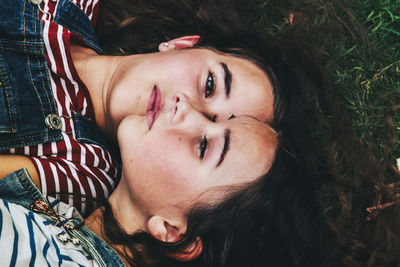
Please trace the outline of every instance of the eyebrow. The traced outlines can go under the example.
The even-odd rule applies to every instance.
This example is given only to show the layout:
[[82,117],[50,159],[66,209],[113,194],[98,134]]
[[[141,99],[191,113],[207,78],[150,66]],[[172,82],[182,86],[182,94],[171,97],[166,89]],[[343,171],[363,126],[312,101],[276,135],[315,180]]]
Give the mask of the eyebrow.
[[228,99],[230,95],[232,79],[232,74],[229,69],[227,65],[224,63],[222,62],[220,63],[224,71],[224,76],[225,94],[225,98]]
[[222,163],[224,160],[226,155],[229,150],[230,146],[229,147],[230,141],[230,129],[225,129],[224,134],[224,145],[222,150],[221,153],[219,160],[216,166],[217,167],[219,167]]

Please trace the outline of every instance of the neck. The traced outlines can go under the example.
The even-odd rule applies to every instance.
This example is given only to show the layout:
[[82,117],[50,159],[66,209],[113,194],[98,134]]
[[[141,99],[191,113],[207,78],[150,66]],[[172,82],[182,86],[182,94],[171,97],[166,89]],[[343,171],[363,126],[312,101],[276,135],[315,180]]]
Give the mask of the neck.
[[[128,234],[132,234],[138,231],[146,229],[145,224],[147,218],[146,215],[134,206],[132,196],[122,187],[127,187],[127,185],[123,183],[125,179],[121,179],[121,181],[117,187],[108,199],[108,201],[111,207],[113,216],[116,220],[121,228]],[[104,227],[102,218],[104,214],[105,209],[104,207],[100,207],[93,212],[85,221],[85,225],[95,233],[99,236],[103,238],[103,231],[102,231]]]
[[95,121],[97,125],[103,133],[110,137],[111,133],[108,132],[106,125],[106,105],[107,89],[113,73],[117,65],[117,56],[109,56],[99,55],[92,49],[71,43],[71,53],[75,68],[80,78],[87,87],[93,107],[95,116]]
[[84,220],[84,225],[88,228],[99,237],[105,241],[120,257],[125,263],[127,265],[128,265],[125,257],[124,250],[124,246],[122,245],[115,244],[109,240],[109,239],[105,234],[103,220],[104,213],[105,209],[104,207],[101,207],[96,210],[88,217]]
[[[121,190],[121,182],[109,198],[108,201],[111,207],[112,213],[120,228],[128,234],[133,234],[138,231],[145,230],[145,218],[136,208],[131,205],[132,201],[131,199],[126,199],[131,196],[125,196],[122,192],[126,190]],[[105,227],[103,218],[105,211],[105,207],[100,207],[94,211],[91,215],[84,220],[84,225],[88,228],[94,233],[102,239],[118,253],[121,258],[125,261],[125,248],[123,244],[114,244],[105,234]]]
[[146,230],[145,223],[148,217],[140,209],[136,207],[134,198],[127,189],[129,186],[126,182],[127,178],[126,180],[123,173],[121,179],[116,188],[109,198],[108,200],[113,211],[114,216],[121,226],[127,233],[131,234],[140,230]]

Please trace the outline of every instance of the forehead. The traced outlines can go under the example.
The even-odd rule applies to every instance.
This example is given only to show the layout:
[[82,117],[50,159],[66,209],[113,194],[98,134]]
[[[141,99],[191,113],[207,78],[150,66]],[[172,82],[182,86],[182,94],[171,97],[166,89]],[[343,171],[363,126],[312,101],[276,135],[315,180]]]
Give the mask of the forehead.
[[268,76],[263,69],[253,62],[250,58],[246,58],[241,56],[221,52],[216,50],[204,48],[195,48],[193,49],[185,49],[181,51],[192,52],[196,54],[202,55],[209,60],[213,60],[217,63],[223,62],[223,63],[231,65],[229,67],[235,71],[237,71],[236,75],[245,75],[249,80],[254,79],[265,79],[265,84],[271,85],[269,81],[269,77]]
[[278,141],[276,132],[268,125],[252,118],[243,116],[238,118],[233,119],[226,122],[227,127],[231,130],[230,155],[227,155],[226,159],[220,171],[220,175],[227,175],[234,179],[233,183],[249,182],[261,176],[267,172],[273,161]]

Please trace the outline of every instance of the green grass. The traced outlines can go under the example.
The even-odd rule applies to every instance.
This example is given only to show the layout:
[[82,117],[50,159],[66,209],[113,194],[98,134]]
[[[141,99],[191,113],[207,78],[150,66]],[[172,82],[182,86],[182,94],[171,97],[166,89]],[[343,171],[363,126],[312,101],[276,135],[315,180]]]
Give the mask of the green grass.
[[[389,155],[392,163],[400,156],[400,109],[394,111],[395,106],[400,104],[400,1],[362,1],[362,6],[357,11],[358,18],[365,30],[369,41],[366,45],[362,46],[347,53],[345,61],[341,64],[337,64],[337,69],[340,74],[336,76],[336,83],[346,101],[348,108],[353,112],[353,125],[357,130],[364,144],[368,147],[377,148],[381,160],[385,158],[385,149],[389,146],[393,146],[393,152]],[[397,131],[397,137],[394,143],[389,134],[393,130]],[[392,115],[393,125],[387,123]]]
[[[310,34],[306,42],[324,55],[324,63],[333,75],[334,86],[344,101],[352,116],[352,125],[365,146],[376,151],[382,161],[385,156],[385,150],[391,145],[390,161],[395,164],[395,159],[400,157],[400,108],[395,110],[400,103],[400,0],[389,0],[319,1],[301,0],[299,1],[265,1],[263,7],[259,14],[255,14],[255,21],[261,25],[268,25],[267,21],[272,18],[278,23],[270,24],[264,29],[271,33],[279,34],[291,30],[292,26],[287,23],[286,15],[289,11],[302,13],[301,19],[306,20],[305,27]],[[392,136],[394,130],[397,139],[393,142]]]
[[[273,35],[287,35],[299,32],[308,32],[303,38],[305,46],[317,50],[322,56],[322,63],[332,78],[333,88],[343,101],[351,116],[350,121],[352,128],[362,143],[378,161],[389,182],[396,180],[390,165],[396,165],[396,159],[400,157],[400,0],[339,0],[335,1],[321,0],[267,0],[261,2],[254,11],[251,20],[260,29]],[[321,200],[326,203],[332,201],[334,197],[326,185],[322,185],[320,196]],[[288,16],[289,12],[295,12],[300,23],[294,26],[288,23]],[[322,206],[323,213],[329,212],[332,207],[329,203]]]

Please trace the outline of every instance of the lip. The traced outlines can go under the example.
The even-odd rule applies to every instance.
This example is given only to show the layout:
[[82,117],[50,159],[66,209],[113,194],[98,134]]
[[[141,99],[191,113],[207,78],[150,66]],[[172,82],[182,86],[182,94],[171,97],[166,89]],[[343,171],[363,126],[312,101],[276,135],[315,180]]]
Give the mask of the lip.
[[146,112],[146,119],[148,126],[149,130],[151,129],[155,121],[160,113],[161,107],[161,92],[159,88],[155,85],[150,95],[148,102],[148,106]]

